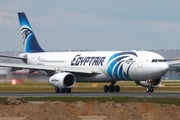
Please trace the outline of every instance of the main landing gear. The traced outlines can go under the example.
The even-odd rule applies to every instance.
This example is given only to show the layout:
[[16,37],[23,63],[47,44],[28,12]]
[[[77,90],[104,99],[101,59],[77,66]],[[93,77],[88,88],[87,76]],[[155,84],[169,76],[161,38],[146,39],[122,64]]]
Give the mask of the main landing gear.
[[114,85],[117,83],[115,82],[111,82],[111,85],[107,86],[109,85],[105,85],[104,88],[104,92],[119,92],[120,90],[120,86],[118,85]]
[[70,93],[71,92],[71,88],[62,89],[62,88],[55,87],[55,92],[58,93],[67,93],[65,92]]

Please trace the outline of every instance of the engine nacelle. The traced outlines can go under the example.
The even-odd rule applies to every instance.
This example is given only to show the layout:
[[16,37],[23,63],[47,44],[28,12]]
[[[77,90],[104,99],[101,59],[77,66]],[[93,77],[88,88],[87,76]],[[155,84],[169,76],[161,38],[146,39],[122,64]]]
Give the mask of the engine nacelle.
[[62,88],[71,88],[75,85],[76,81],[76,77],[72,74],[70,73],[64,72],[62,73],[58,73],[54,75],[49,78],[49,84],[55,87]]
[[153,88],[158,87],[160,87],[162,82],[162,79],[161,78],[157,78],[159,79],[151,80],[139,81],[135,81],[136,84],[144,87],[148,87],[150,84]]

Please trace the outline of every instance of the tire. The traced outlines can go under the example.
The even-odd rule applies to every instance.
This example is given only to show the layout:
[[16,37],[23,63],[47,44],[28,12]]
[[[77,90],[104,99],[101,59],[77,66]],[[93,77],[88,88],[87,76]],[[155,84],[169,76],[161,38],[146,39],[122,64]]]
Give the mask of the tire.
[[149,92],[147,93],[152,92],[150,93],[154,92],[154,88],[152,86],[148,86],[146,89],[146,92]]
[[147,86],[146,91],[147,92],[149,92],[149,88]]
[[120,91],[120,89],[119,85],[116,85],[115,87],[115,91],[118,92]]
[[151,91],[152,94],[154,92],[154,88],[152,86]]
[[109,88],[106,84],[104,87],[104,92],[108,92],[109,90]]
[[114,92],[114,87],[115,86],[111,85],[109,87],[109,92]]
[[66,91],[66,89],[60,89],[60,93],[65,93]]
[[60,88],[56,87],[55,88],[55,93],[59,93],[60,92]]
[[66,92],[67,90],[67,93],[71,93],[71,88],[67,88]]

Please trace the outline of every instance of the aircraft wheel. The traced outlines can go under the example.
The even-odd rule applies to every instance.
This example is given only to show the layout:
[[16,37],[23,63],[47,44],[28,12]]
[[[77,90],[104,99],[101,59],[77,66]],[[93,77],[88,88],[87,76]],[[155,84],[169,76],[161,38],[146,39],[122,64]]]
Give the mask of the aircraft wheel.
[[147,92],[149,92],[149,88],[147,86],[146,91]]
[[108,92],[109,90],[109,88],[106,84],[104,87],[104,92]]
[[58,93],[60,92],[60,88],[56,87],[55,88],[55,92]]
[[109,87],[109,92],[114,92],[114,87],[115,86],[111,85]]
[[61,87],[60,92],[61,93],[65,93],[66,91],[66,89],[62,89]]
[[116,85],[115,87],[115,91],[118,92],[120,91],[120,89],[119,85]]
[[154,92],[154,88],[152,86],[151,92]]
[[67,88],[67,93],[71,93],[71,88]]
[[149,86],[146,88],[146,92],[151,92],[151,94],[154,90],[155,89],[151,86]]

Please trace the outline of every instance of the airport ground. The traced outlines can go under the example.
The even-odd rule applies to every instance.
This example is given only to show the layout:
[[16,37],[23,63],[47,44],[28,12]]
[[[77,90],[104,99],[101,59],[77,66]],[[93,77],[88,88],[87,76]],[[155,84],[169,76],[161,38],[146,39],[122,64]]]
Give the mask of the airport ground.
[[[52,120],[50,119],[57,120],[122,120],[120,119],[127,120],[132,120],[136,119],[141,120],[150,120],[154,119],[163,120],[167,120],[171,119],[178,120],[180,119],[179,110],[180,112],[180,98],[156,98],[120,97],[92,97],[94,98],[88,97],[48,97],[44,98],[40,97],[37,99],[33,97],[11,98],[12,97],[7,98],[1,97],[0,100],[1,101],[0,108],[0,120]],[[2,83],[0,85],[0,92],[8,92],[6,91],[13,92],[54,92],[54,88],[46,82],[34,82],[27,80],[14,85],[10,82]],[[77,83],[71,92],[103,92],[103,86],[110,83]],[[155,92],[180,92],[180,81],[163,81],[162,86],[155,89]],[[118,82],[117,84],[121,86],[121,92],[145,92],[145,88],[138,86],[133,82]]]
[[[13,82],[12,80],[7,82],[1,82],[0,84],[0,88],[1,86],[0,92],[5,92],[9,91],[9,92],[13,91],[20,92],[54,92],[54,87],[53,87],[50,85],[49,85],[48,81],[43,81],[41,80],[40,82],[36,81],[32,81],[28,79],[28,80]],[[103,89],[104,85],[108,85],[111,83],[87,83],[83,82],[81,83],[77,82],[75,86],[72,88],[72,92],[103,92]],[[180,80],[165,80],[164,82],[163,80],[161,87],[157,88],[155,88],[155,92],[180,92]],[[136,85],[135,82],[131,81],[121,81],[116,84],[120,86],[120,91],[123,92],[145,92],[146,88],[145,88],[141,86]]]

